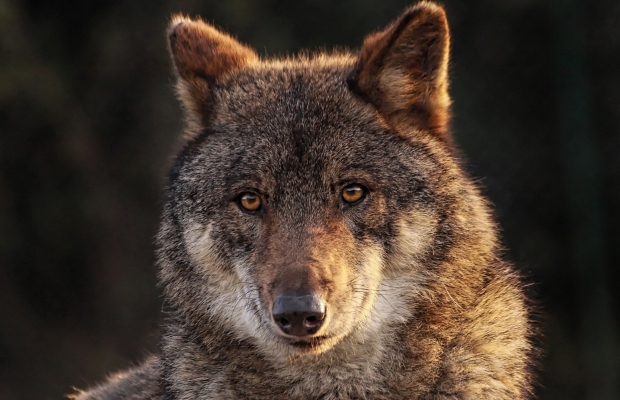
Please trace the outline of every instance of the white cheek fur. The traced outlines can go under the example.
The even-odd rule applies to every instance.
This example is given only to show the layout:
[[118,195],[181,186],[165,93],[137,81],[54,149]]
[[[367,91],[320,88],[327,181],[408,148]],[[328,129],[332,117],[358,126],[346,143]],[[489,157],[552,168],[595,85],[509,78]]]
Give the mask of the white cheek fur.
[[247,267],[242,262],[234,266],[236,273],[230,273],[230,267],[225,265],[226,261],[218,257],[214,247],[214,241],[212,237],[212,224],[205,226],[195,223],[189,226],[184,232],[184,238],[190,258],[204,277],[205,311],[209,318],[215,318],[221,323],[234,327],[233,331],[241,338],[254,337],[261,332],[261,324],[258,315],[253,311],[252,304],[258,305],[258,299],[257,290],[248,279],[244,279],[247,275]]

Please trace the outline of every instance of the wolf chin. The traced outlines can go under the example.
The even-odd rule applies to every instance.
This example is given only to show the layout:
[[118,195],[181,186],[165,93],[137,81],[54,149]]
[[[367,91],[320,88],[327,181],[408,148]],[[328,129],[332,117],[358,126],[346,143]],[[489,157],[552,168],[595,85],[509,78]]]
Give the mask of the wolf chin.
[[107,383],[73,396],[78,399],[520,399],[531,397],[530,367],[532,355],[530,313],[520,279],[503,259],[488,204],[461,168],[449,134],[450,100],[448,93],[449,31],[444,9],[426,1],[409,8],[390,26],[365,38],[359,53],[316,53],[281,59],[263,59],[253,50],[202,21],[175,15],[168,30],[170,52],[178,78],[178,91],[188,122],[183,148],[170,171],[158,243],[159,276],[172,311],[161,340],[161,352],[138,367],[112,377]]

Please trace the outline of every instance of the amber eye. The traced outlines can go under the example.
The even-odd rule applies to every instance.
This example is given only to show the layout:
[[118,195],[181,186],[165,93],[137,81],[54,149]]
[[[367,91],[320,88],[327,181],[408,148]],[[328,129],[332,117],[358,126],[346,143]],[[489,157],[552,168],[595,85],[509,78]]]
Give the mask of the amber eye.
[[249,211],[258,211],[261,207],[262,203],[260,197],[252,192],[247,192],[242,194],[239,198],[239,203],[244,210]]
[[358,201],[364,197],[365,193],[365,188],[358,184],[351,184],[343,189],[342,194],[342,199],[347,203],[354,203]]

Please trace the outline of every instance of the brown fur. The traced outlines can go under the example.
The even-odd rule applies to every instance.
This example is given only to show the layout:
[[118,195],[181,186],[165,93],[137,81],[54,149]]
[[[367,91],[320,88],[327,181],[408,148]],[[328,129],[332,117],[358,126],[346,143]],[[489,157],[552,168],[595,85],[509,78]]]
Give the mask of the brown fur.
[[203,125],[207,124],[211,114],[203,112],[212,108],[211,92],[209,85],[217,78],[229,72],[242,67],[250,63],[258,61],[258,57],[254,51],[242,45],[231,37],[219,31],[200,20],[193,21],[178,15],[172,18],[168,32],[170,52],[174,61],[178,73],[181,78],[178,89],[186,110],[189,126],[187,133],[189,137],[199,131]]
[[369,36],[364,40],[357,67],[351,79],[358,91],[368,97],[381,113],[402,130],[406,131],[413,127],[430,130],[447,139],[450,101],[448,94],[448,78],[449,30],[445,13],[442,8],[432,3],[420,3],[406,11],[400,18],[384,30]]
[[[158,241],[160,277],[172,310],[159,357],[93,391],[78,394],[77,399],[139,398],[166,399],[528,399],[531,394],[529,367],[532,352],[528,311],[518,276],[500,257],[496,231],[486,202],[455,160],[448,130],[450,100],[447,91],[449,33],[444,11],[434,3],[422,2],[408,9],[395,23],[367,38],[359,54],[322,54],[281,60],[259,60],[253,51],[202,22],[175,17],[169,30],[171,54],[179,77],[179,93],[187,112],[190,127],[185,147],[172,168]],[[277,293],[309,287],[326,301],[327,316],[319,331],[310,337],[295,339],[280,332],[270,313]],[[351,182],[365,187],[365,197],[356,204],[344,203],[339,193]],[[261,198],[264,206],[257,212],[244,212],[237,199],[248,190]]]

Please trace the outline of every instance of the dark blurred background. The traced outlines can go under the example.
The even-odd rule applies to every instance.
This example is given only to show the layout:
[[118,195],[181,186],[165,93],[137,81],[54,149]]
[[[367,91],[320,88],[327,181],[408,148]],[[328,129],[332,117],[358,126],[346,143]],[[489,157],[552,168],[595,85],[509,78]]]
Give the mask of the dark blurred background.
[[[200,15],[268,55],[292,53],[304,48],[358,47],[364,35],[390,22],[410,3],[405,0],[286,1],[280,0],[173,1],[157,0],[0,0],[0,399],[54,399],[103,379],[106,373],[132,365],[157,349],[157,332],[162,322],[162,298],[156,282],[153,251],[165,173],[182,131],[182,117],[174,93],[164,31],[171,12]],[[619,287],[620,229],[620,2],[616,0],[445,0],[453,35],[452,87],[455,137],[468,166],[495,205],[508,255],[527,276],[540,307],[542,357],[537,392],[540,399],[620,399]]]

